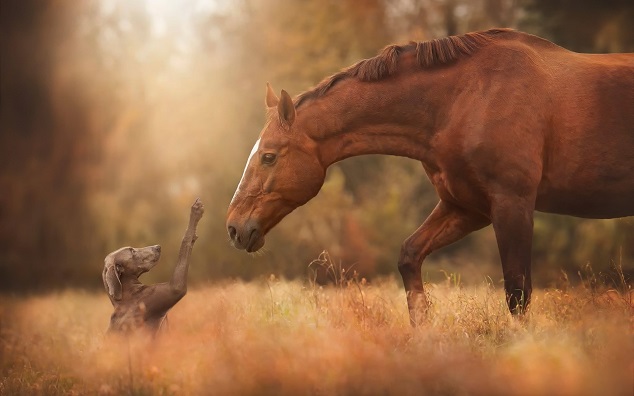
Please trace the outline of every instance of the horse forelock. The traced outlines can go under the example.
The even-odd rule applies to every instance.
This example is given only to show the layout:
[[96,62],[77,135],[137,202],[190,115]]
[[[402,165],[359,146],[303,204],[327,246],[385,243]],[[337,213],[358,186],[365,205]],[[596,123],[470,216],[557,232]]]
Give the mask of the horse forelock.
[[337,73],[326,78],[313,88],[297,96],[294,106],[298,107],[310,100],[323,96],[334,86],[343,79],[354,78],[364,82],[377,81],[393,75],[398,69],[398,62],[402,53],[414,50],[418,66],[422,68],[428,68],[453,62],[464,56],[468,56],[494,39],[498,34],[513,31],[512,29],[491,29],[486,31],[468,33],[458,36],[450,36],[423,42],[414,42],[404,45],[390,45],[386,47],[375,57],[362,60]]

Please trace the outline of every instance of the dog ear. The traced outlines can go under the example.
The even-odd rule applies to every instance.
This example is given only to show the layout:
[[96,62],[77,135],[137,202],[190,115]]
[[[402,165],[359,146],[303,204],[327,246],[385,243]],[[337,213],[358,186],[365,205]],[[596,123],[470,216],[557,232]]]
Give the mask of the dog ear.
[[116,266],[112,258],[108,257],[105,261],[105,267],[102,275],[103,279],[104,285],[107,291],[112,298],[117,301],[122,298],[122,287],[119,276]]

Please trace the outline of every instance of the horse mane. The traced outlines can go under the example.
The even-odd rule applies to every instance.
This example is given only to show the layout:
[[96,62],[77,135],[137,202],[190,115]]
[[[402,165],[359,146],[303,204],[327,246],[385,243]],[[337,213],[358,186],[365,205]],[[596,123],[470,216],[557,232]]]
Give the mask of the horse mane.
[[361,81],[368,82],[381,80],[394,74],[397,70],[400,54],[407,51],[415,50],[417,63],[423,69],[450,63],[464,56],[468,56],[491,41],[497,34],[514,31],[510,29],[499,29],[468,33],[458,36],[450,36],[423,42],[411,42],[405,45],[390,45],[386,47],[375,57],[362,60],[323,80],[315,87],[297,96],[294,106],[298,107],[310,99],[321,97],[340,81],[349,78],[356,78]]

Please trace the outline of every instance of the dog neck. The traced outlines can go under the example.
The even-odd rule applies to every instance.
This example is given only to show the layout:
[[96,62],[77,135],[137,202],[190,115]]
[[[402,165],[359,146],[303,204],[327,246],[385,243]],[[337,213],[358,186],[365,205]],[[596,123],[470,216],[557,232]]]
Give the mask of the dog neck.
[[144,290],[147,286],[143,284],[136,278],[125,278],[121,280],[122,288],[122,296],[121,301],[134,301],[134,296],[138,294]]

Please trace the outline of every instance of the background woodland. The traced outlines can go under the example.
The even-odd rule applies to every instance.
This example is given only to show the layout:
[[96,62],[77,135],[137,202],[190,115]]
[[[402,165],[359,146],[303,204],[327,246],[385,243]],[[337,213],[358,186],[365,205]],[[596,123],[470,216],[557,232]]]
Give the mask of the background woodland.
[[[375,54],[387,44],[422,40],[494,27],[512,27],[547,38],[571,50],[587,52],[634,52],[634,5],[631,1],[493,0],[363,0],[113,1],[1,0],[0,13],[0,291],[35,291],[69,287],[100,287],[104,255],[121,246],[163,245],[163,261],[147,279],[164,280],[174,264],[192,201],[200,196],[206,207],[192,259],[190,278],[194,283],[229,278],[252,279],[273,273],[290,279],[307,275],[311,261],[326,249],[333,260],[367,278],[396,273],[396,262],[402,241],[419,226],[438,200],[419,163],[408,159],[378,156],[352,158],[330,168],[324,188],[315,199],[286,218],[268,237],[266,252],[253,257],[230,247],[224,224],[225,213],[251,147],[263,125],[265,82],[296,95],[344,67]],[[537,213],[533,251],[535,279],[542,286],[554,283],[565,274],[572,280],[608,271],[615,265],[622,265],[626,273],[634,271],[634,218],[592,221]],[[430,256],[423,269],[427,280],[445,279],[445,273],[459,273],[464,281],[481,282],[486,276],[497,282],[502,278],[494,236],[490,227]]]

